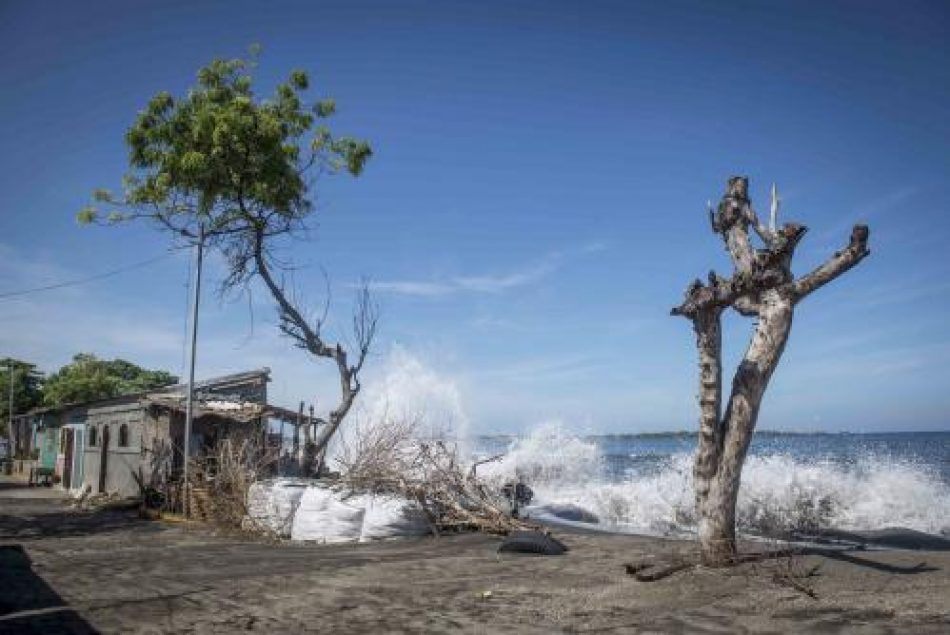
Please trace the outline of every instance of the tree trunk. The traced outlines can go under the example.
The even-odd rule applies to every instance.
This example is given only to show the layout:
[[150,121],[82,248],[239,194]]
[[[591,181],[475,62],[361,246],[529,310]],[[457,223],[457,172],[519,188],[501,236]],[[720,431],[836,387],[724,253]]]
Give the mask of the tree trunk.
[[[774,220],[778,211],[777,194],[773,185],[772,220],[767,228],[759,221],[748,197],[748,181],[743,177],[732,177],[716,211],[709,210],[713,232],[721,234],[734,265],[733,278],[722,278],[711,271],[706,285],[697,280],[688,287],[684,302],[672,310],[672,314],[687,317],[693,322],[699,359],[700,428],[694,468],[694,480],[700,549],[703,562],[714,567],[736,562],[736,511],[742,469],[768,383],[783,353],[791,328],[795,304],[806,296],[851,268],[869,254],[867,247],[868,227],[855,225],[848,246],[812,272],[796,281],[791,271],[791,261],[796,246],[807,229],[791,222],[777,230]],[[746,353],[735,374],[726,412],[721,416],[722,387],[721,350],[721,314],[727,307],[758,320]],[[763,240],[764,248],[754,248],[750,228]]]
[[[328,420],[313,418],[311,409],[311,421],[306,425],[305,456],[305,473],[313,466],[313,457],[324,454],[331,439],[349,412],[361,388],[359,376],[376,333],[378,318],[378,307],[371,300],[368,282],[364,282],[357,294],[357,302],[353,316],[356,362],[350,366],[347,352],[340,343],[330,345],[324,341],[321,331],[324,318],[316,320],[314,324],[310,324],[301,310],[290,301],[282,286],[274,278],[268,265],[264,247],[264,231],[259,228],[256,232],[252,255],[257,273],[265,283],[277,305],[281,331],[295,341],[297,346],[306,350],[316,357],[332,359],[337,367],[341,390],[340,403],[328,414]],[[320,434],[313,430],[314,436],[312,444],[310,435],[314,424],[323,425]],[[301,401],[300,419],[303,414]]]
[[[722,565],[731,563],[737,554],[735,538],[736,507],[743,463],[756,425],[761,402],[771,376],[779,362],[790,332],[793,314],[793,303],[774,289],[764,293],[758,322],[747,351],[735,375],[731,396],[720,430],[721,443],[713,456],[717,459],[714,464],[708,449],[704,449],[708,415],[705,404],[701,402],[701,439],[694,474],[699,522],[698,530],[702,559],[707,565]],[[701,394],[710,390],[701,375]]]

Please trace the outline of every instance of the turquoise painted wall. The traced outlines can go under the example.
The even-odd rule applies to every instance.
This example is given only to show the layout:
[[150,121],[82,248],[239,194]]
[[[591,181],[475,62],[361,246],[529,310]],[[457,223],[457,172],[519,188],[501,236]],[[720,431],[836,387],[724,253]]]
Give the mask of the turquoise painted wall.
[[38,432],[38,437],[40,453],[39,461],[41,467],[54,469],[56,465],[56,460],[59,449],[59,440],[61,432],[61,427],[58,426],[54,427],[47,427]]

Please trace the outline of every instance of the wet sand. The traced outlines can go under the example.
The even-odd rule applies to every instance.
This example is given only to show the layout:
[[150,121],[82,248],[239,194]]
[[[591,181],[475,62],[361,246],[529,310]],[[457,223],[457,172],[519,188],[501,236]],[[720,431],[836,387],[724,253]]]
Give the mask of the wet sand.
[[[0,491],[0,633],[47,632],[233,632],[238,631],[356,633],[406,632],[527,633],[577,632],[950,633],[950,552],[902,551],[850,552],[851,561],[813,555],[748,564],[726,570],[691,568],[656,582],[639,582],[625,572],[624,564],[652,558],[669,563],[693,553],[689,542],[603,534],[558,534],[572,550],[563,556],[547,557],[497,553],[499,538],[480,535],[458,535],[357,545],[275,544],[217,535],[205,528],[144,521],[127,512],[77,513],[65,510],[61,501],[5,498]],[[814,598],[787,583],[791,578],[815,593]],[[816,576],[798,578],[816,566]]]

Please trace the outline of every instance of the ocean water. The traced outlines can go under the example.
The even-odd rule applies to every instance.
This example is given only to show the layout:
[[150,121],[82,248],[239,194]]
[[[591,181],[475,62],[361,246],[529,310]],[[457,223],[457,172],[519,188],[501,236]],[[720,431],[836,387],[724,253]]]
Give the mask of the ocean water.
[[[740,531],[754,536],[829,528],[858,531],[900,527],[950,537],[950,432],[867,434],[791,434],[760,432],[755,435],[743,471],[737,514]],[[658,535],[689,535],[695,527],[691,469],[696,435],[684,433],[577,437],[560,425],[544,425],[525,435],[480,437],[474,440],[474,456],[482,459],[504,453],[501,459],[478,466],[479,475],[498,482],[520,477],[534,489],[535,497],[526,511],[538,519],[567,508],[575,516],[583,514],[588,523],[600,530]]]
[[[375,378],[367,382],[365,394],[342,438],[380,422],[413,420],[421,437],[452,439],[467,454],[477,459],[504,454],[502,459],[478,466],[478,474],[500,485],[520,475],[533,489],[536,497],[526,512],[542,519],[559,505],[596,522],[596,528],[606,531],[688,536],[695,528],[692,473],[695,433],[672,434],[579,436],[566,425],[544,424],[521,436],[472,437],[462,391],[456,381],[401,347],[394,347]],[[768,534],[826,528],[859,531],[900,527],[950,537],[950,432],[875,434],[781,434],[756,432],[743,472],[737,522],[746,534]]]

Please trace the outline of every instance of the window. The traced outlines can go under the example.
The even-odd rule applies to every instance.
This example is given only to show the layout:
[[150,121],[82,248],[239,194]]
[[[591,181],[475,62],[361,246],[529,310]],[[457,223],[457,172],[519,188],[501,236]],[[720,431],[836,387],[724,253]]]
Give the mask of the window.
[[94,426],[89,427],[89,436],[88,438],[89,446],[92,447],[96,446],[98,441],[97,437],[98,429]]
[[122,424],[119,429],[118,440],[118,447],[129,447],[129,426],[126,424]]

